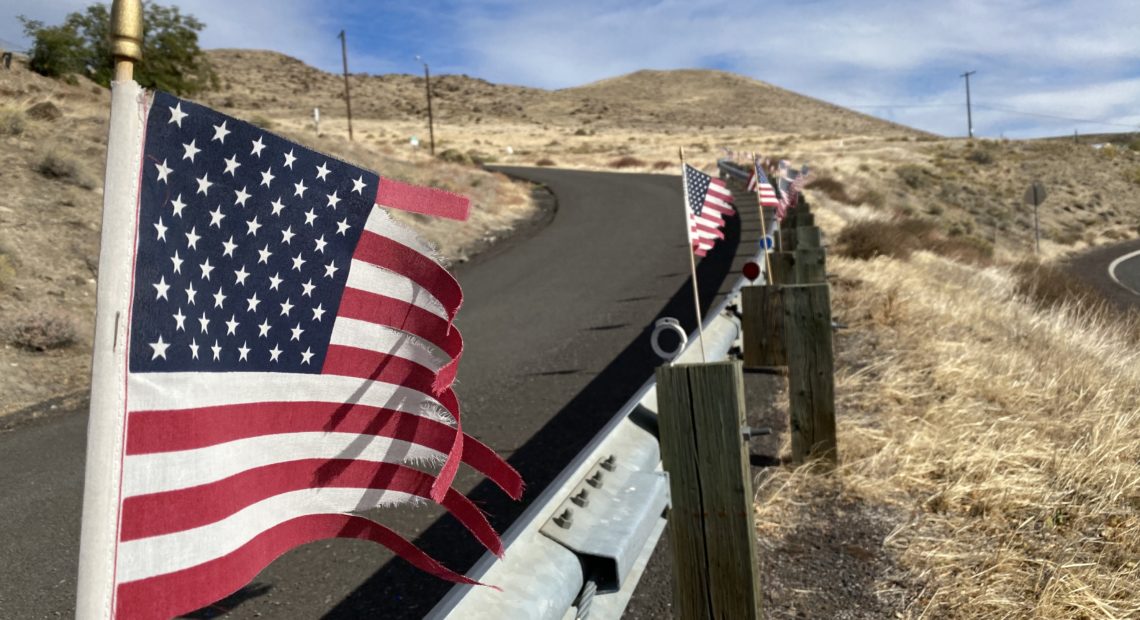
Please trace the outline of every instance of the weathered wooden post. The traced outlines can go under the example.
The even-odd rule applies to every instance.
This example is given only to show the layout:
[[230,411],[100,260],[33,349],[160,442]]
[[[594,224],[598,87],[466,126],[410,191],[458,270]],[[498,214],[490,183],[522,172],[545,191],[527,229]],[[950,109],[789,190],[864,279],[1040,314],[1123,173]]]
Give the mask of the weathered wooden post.
[[788,367],[790,423],[793,459],[797,464],[813,459],[820,459],[831,467],[837,463],[834,381],[834,365],[829,286],[825,284],[803,284],[783,287],[784,331]]
[[659,367],[656,373],[662,460],[664,468],[669,474],[672,503],[669,525],[674,557],[674,596],[676,617],[688,620],[752,620],[760,617],[761,598],[754,527],[752,486],[747,450],[741,432],[745,421],[742,370],[739,361]]
[[750,286],[741,288],[742,304],[742,327],[744,367],[750,369],[769,369],[786,366],[783,330],[783,314],[779,286]]
[[820,229],[813,226],[801,226],[795,229],[797,241],[797,248],[794,253],[794,279],[794,284],[807,284],[822,283],[826,281],[825,264],[825,253],[821,246],[822,239]]

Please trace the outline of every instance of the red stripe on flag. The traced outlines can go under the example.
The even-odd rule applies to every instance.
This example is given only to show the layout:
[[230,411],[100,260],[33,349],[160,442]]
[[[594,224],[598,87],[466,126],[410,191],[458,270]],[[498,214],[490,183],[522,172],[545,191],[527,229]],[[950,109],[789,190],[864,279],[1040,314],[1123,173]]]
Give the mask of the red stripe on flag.
[[[456,430],[446,424],[414,414],[363,405],[316,402],[264,402],[180,410],[131,412],[128,424],[126,448],[127,455],[135,455],[190,450],[258,436],[308,432],[348,433],[386,437],[424,446],[445,454],[453,442]],[[514,499],[520,499],[524,485],[520,475],[491,449],[479,441],[466,436],[461,460],[488,478]]]
[[718,228],[701,224],[698,220],[693,227],[694,231],[703,231],[712,234],[716,235],[718,239],[724,239],[725,237],[723,231]]
[[407,332],[431,343],[451,357],[451,361],[441,368],[432,387],[435,392],[453,384],[457,371],[457,366],[463,350],[463,342],[459,330],[431,312],[400,300],[351,288],[345,288],[337,315],[387,326]]
[[[422,392],[429,393],[435,386],[424,377],[418,376],[415,370],[408,366],[423,367],[402,358],[338,345],[330,345],[326,358],[323,372],[376,380],[385,380],[385,377],[397,377],[403,375],[410,379],[414,378],[427,383]],[[464,438],[462,428],[459,401],[450,387],[446,387],[443,391],[435,395],[440,404],[450,412],[455,421],[457,432],[446,460],[433,485],[431,499],[440,502],[445,495],[457,473],[463,450]],[[437,379],[434,384],[439,385]]]
[[461,288],[455,278],[434,260],[396,241],[365,230],[361,235],[353,258],[364,261],[408,278],[426,290],[442,304],[449,318],[453,319],[463,300]]
[[411,185],[388,178],[381,177],[379,182],[376,199],[376,203],[383,207],[391,208],[438,217],[464,221],[469,217],[470,201],[466,197],[439,189]]
[[[281,494],[305,489],[338,488],[392,490],[428,499],[434,479],[431,475],[403,465],[346,459],[307,459],[272,464],[247,470],[216,482],[170,491],[130,497],[123,501],[120,540],[124,542],[189,530],[220,521],[254,504]],[[462,494],[449,488],[441,504],[488,549],[498,555],[502,555],[502,544],[497,534],[480,510]]]
[[352,515],[324,514],[299,517],[285,522],[263,532],[230,554],[183,570],[118,585],[115,618],[135,620],[146,618],[165,619],[192,612],[236,591],[248,583],[267,565],[293,547],[309,542],[333,538],[369,540],[389,549],[414,566],[438,578],[460,584],[483,585],[467,577],[450,570],[391,530],[366,518]]

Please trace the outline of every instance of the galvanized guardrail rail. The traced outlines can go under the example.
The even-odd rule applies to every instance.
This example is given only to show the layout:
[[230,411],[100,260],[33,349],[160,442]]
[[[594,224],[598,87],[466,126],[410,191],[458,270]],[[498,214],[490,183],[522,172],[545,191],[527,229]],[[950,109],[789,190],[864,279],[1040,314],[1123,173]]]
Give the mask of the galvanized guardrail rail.
[[[670,489],[661,462],[656,428],[657,402],[655,380],[649,379],[503,535],[504,558],[486,553],[466,575],[481,582],[503,588],[456,585],[428,614],[427,618],[460,620],[505,619],[562,620],[578,618],[596,620],[620,618],[664,530]],[[704,344],[709,361],[725,359],[732,348],[740,346],[739,296],[745,280],[741,277],[727,296],[703,321]],[[701,360],[695,331],[675,362],[688,363]],[[722,176],[744,180],[748,174],[724,160],[717,161]]]

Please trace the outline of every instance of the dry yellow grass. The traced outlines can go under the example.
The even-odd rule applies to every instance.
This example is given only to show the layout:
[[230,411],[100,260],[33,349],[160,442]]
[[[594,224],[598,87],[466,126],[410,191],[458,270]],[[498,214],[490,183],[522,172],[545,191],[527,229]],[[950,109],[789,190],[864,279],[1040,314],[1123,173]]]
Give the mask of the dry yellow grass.
[[839,338],[837,380],[841,466],[835,477],[821,478],[806,471],[777,473],[760,487],[757,517],[761,535],[778,538],[795,519],[798,506],[820,492],[836,493],[868,503],[890,505],[907,518],[884,542],[921,593],[911,599],[905,615],[914,618],[1122,618],[1140,616],[1140,351],[1109,319],[1067,308],[1041,312],[1015,293],[1014,276],[1002,266],[980,269],[921,252],[907,261],[881,258],[869,263],[833,258],[828,267],[842,278],[835,288],[835,312],[852,326]]

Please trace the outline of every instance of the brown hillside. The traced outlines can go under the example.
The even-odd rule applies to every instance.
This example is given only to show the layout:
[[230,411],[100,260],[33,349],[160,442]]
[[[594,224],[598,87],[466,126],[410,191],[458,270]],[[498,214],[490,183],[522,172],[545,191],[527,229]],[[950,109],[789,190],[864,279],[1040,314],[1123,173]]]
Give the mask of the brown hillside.
[[[488,121],[538,123],[546,125],[632,128],[673,126],[682,127],[752,127],[765,132],[879,135],[918,135],[922,132],[839,107],[742,76],[722,71],[689,69],[668,71],[644,70],[578,87],[552,91],[509,85],[500,85],[464,75],[432,76],[434,114],[441,122],[478,123]],[[343,106],[343,77],[317,69],[278,52],[242,50],[213,50],[208,54],[223,78],[222,88],[205,99],[223,107],[309,115],[314,106],[339,114]],[[402,74],[369,75],[350,74],[354,117],[372,120],[418,120],[426,114],[423,77]]]

